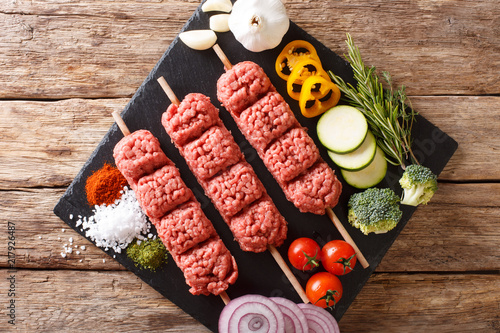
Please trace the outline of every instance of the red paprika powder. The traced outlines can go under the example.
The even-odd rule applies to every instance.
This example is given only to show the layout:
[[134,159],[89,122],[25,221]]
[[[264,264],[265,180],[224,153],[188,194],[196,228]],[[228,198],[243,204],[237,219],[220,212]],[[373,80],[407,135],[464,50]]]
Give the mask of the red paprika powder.
[[105,163],[103,167],[96,171],[87,179],[85,188],[88,202],[91,206],[104,204],[109,205],[115,202],[121,195],[120,191],[128,184],[124,177],[117,168],[107,163]]

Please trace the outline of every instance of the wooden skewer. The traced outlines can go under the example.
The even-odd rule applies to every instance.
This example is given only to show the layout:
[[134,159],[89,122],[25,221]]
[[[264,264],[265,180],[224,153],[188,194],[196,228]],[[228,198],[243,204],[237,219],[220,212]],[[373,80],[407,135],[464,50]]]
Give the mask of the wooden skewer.
[[363,268],[365,268],[369,267],[369,263],[368,262],[355,243],[341,222],[335,214],[331,208],[327,208],[326,212],[329,217],[332,221],[346,242],[352,246],[355,251],[358,262],[359,261]]
[[[305,292],[300,283],[290,269],[284,260],[281,255],[274,246],[268,244],[268,249],[271,253],[273,257],[287,277],[290,282],[301,298],[304,303],[310,303]],[[174,104],[179,105],[179,101],[175,94],[164,78],[165,77],[159,77],[158,81],[162,87],[169,98],[172,96],[175,97],[170,101]]]
[[[131,133],[127,126],[117,111],[113,111],[115,112],[112,112],[112,116],[122,132],[124,136],[130,135]],[[230,299],[225,290],[219,295],[226,306],[229,303]]]
[[[346,242],[350,244],[354,248],[358,260],[364,268],[370,267],[368,262],[359,249],[351,237],[331,208],[328,208],[326,211],[329,217]],[[223,51],[218,44],[214,44],[213,48],[219,58],[223,63],[227,70],[231,69],[232,66],[229,60]]]
[[219,295],[223,301],[226,306],[231,300],[227,294],[226,291],[224,291]]
[[230,70],[232,68],[232,64],[231,63],[223,51],[218,44],[214,44],[214,46],[212,47],[218,56],[219,58],[223,63],[226,68],[226,70]]

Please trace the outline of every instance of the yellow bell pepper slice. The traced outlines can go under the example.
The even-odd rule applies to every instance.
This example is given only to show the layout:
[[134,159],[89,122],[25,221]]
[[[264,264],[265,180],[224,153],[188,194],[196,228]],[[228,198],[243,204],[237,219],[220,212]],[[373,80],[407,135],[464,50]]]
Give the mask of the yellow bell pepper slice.
[[320,62],[320,60],[316,50],[313,45],[306,41],[302,40],[294,40],[286,45],[278,56],[275,63],[275,69],[277,73],[282,79],[287,80],[291,72],[297,63],[301,61],[301,60],[312,59]]
[[302,85],[307,78],[313,76],[320,76],[326,79],[326,80],[330,80],[329,76],[323,69],[321,65],[318,61],[311,59],[305,59],[296,64],[289,77],[287,81],[287,91],[290,97],[296,100],[299,100]]
[[321,76],[311,76],[304,81],[300,94],[299,105],[301,112],[305,117],[310,118],[320,115],[338,103],[341,94],[337,85],[330,80],[328,80]]

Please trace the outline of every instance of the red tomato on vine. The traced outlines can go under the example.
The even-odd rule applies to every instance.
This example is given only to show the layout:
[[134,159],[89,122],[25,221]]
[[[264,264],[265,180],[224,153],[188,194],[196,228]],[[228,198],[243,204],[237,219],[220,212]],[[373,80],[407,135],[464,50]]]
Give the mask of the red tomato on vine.
[[319,265],[321,253],[321,247],[312,239],[303,237],[297,239],[292,242],[288,250],[288,258],[292,266],[303,271],[311,270]]
[[342,240],[334,240],[325,244],[322,249],[322,264],[325,270],[335,275],[344,275],[352,271],[357,261],[355,251],[351,245],[346,242]]
[[320,272],[313,275],[308,281],[306,285],[306,294],[310,302],[313,304],[323,308],[330,308],[335,306],[342,297],[343,290],[341,282],[338,277],[328,272]]

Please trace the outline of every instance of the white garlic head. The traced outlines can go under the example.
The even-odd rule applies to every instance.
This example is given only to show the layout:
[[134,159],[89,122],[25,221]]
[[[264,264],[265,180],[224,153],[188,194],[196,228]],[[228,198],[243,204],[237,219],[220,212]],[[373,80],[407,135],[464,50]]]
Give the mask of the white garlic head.
[[274,48],[279,45],[283,37],[288,30],[290,23],[283,3],[279,0],[237,0],[234,5],[228,21],[229,28],[239,42],[247,49],[253,52],[260,52],[265,50]]

